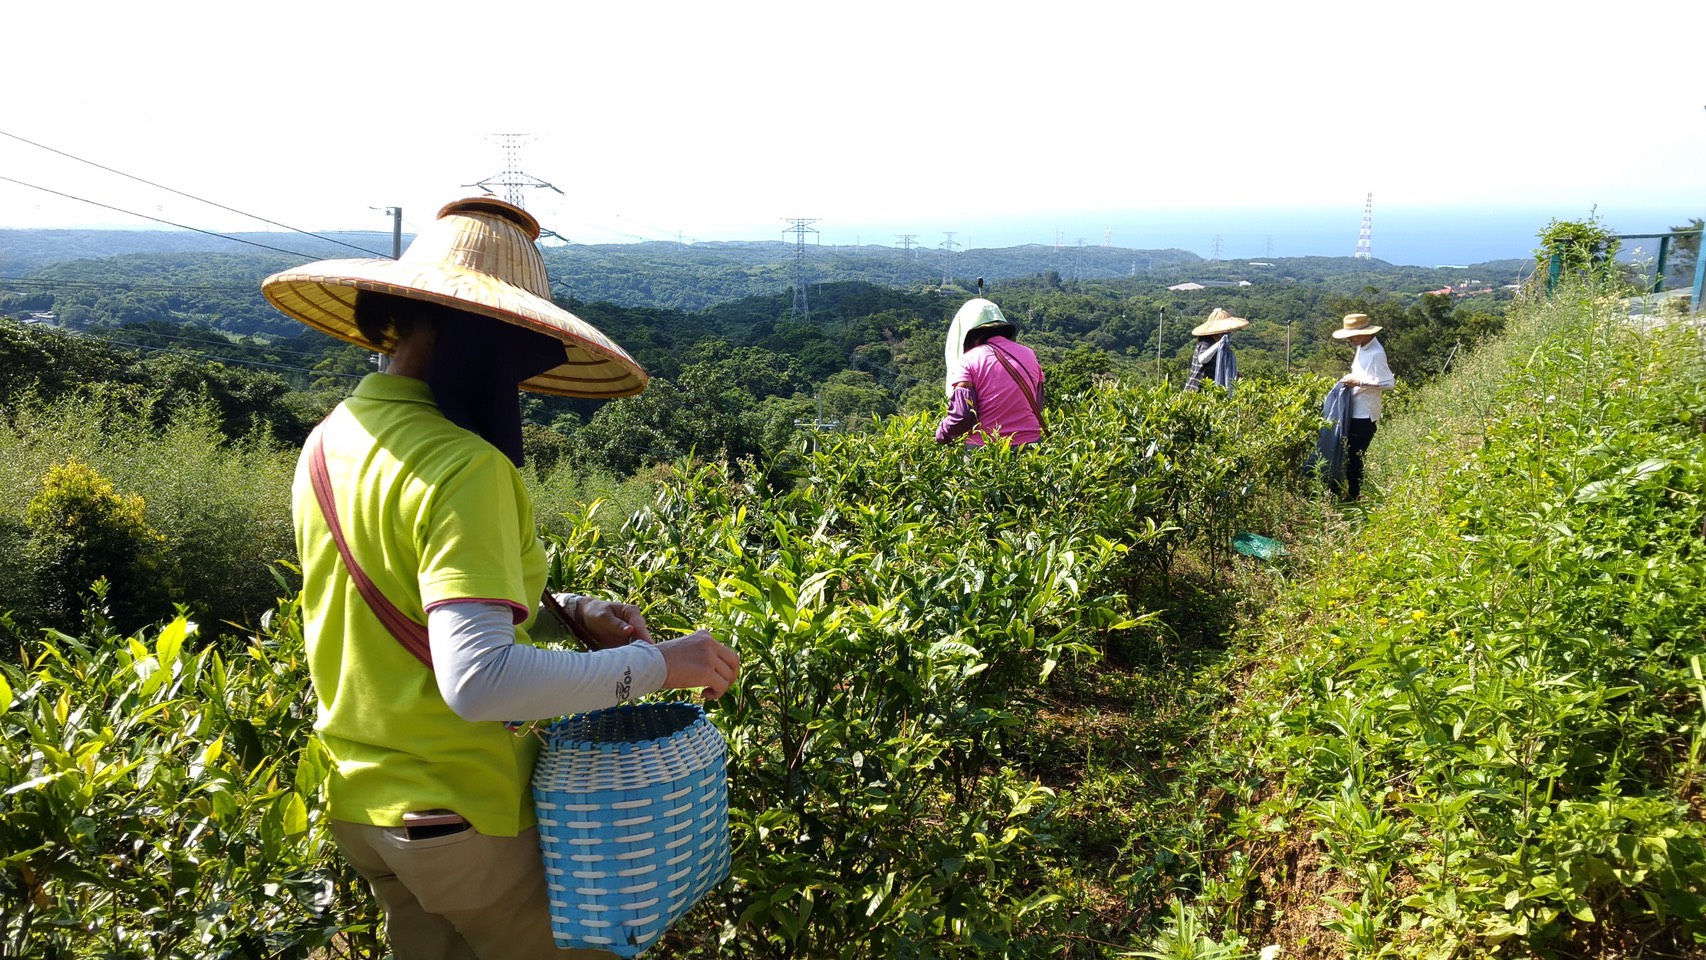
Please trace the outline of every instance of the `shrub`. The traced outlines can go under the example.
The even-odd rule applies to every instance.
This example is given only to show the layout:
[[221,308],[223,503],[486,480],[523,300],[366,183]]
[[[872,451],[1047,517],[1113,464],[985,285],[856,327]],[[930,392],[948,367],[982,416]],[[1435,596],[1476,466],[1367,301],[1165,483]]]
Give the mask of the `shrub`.
[[40,491],[29,503],[26,514],[28,532],[25,547],[26,565],[34,571],[29,614],[45,622],[67,625],[68,629],[82,629],[86,598],[97,581],[104,582],[98,591],[114,623],[134,627],[165,613],[163,599],[166,593],[160,574],[163,537],[146,522],[142,497],[118,495],[112,483],[83,463],[73,460],[51,468],[42,479]]
[[[160,602],[146,616],[168,616],[171,603],[183,603],[209,624],[208,635],[225,632],[224,622],[249,623],[277,601],[280,587],[270,571],[275,562],[295,555],[289,510],[295,451],[278,451],[264,433],[231,443],[219,432],[211,411],[193,407],[175,411],[162,428],[154,428],[149,410],[87,399],[68,399],[51,405],[27,405],[16,410],[9,428],[0,430],[0,487],[13,494],[0,500],[0,548],[26,528],[23,510],[47,470],[69,457],[89,466],[126,497],[141,497],[144,522],[164,539],[153,556],[151,587],[158,589]],[[39,570],[32,565],[0,563],[0,595],[10,599],[35,595]],[[52,609],[63,615],[81,609],[75,595],[59,590]],[[142,584],[122,582],[115,569],[92,571],[106,575],[121,599]],[[75,631],[74,623],[49,619],[45,624]],[[21,556],[25,539],[11,541]]]

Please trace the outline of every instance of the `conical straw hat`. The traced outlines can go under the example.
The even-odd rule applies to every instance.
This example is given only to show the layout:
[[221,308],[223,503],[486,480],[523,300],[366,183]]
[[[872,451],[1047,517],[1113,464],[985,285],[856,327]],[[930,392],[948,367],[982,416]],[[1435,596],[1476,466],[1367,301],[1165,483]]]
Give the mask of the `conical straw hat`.
[[420,233],[399,259],[351,259],[319,261],[272,275],[262,282],[262,294],[282,312],[330,335],[381,353],[386,348],[363,337],[354,320],[356,291],[383,293],[429,302],[510,323],[557,338],[564,343],[563,363],[520,384],[520,388],[540,393],[589,398],[612,398],[637,394],[645,388],[648,377],[638,363],[598,329],[553,303],[542,255],[534,242],[540,234],[538,222],[521,208],[489,196],[454,201],[441,209],[435,222]]
[[1204,322],[1191,330],[1191,335],[1199,337],[1216,335],[1230,332],[1248,326],[1250,321],[1244,318],[1234,317],[1222,308],[1215,308]]

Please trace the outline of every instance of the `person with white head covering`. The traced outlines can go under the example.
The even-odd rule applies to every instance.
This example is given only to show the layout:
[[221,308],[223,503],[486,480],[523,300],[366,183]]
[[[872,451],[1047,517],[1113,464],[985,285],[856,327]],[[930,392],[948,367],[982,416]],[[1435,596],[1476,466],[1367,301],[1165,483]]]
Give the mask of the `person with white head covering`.
[[980,447],[996,437],[1007,437],[1015,447],[1040,441],[1043,431],[1043,373],[1033,350],[1015,342],[1016,328],[993,302],[980,297],[967,301],[954,316],[945,344],[949,411],[936,428],[936,441],[945,444],[961,438],[967,446]]
[[[1347,340],[1357,347],[1349,372],[1338,382],[1350,388],[1349,419],[1344,428],[1344,484],[1342,489],[1345,499],[1355,501],[1360,498],[1364,469],[1364,456],[1374,437],[1381,414],[1382,395],[1395,387],[1395,378],[1387,362],[1384,351],[1375,335],[1384,328],[1372,324],[1367,314],[1353,313],[1344,316],[1341,327],[1332,334],[1335,339]],[[1338,485],[1333,483],[1335,493],[1340,492]]]
[[1248,319],[1233,316],[1223,309],[1217,307],[1203,323],[1194,328],[1190,333],[1197,338],[1184,390],[1191,392],[1199,391],[1204,380],[1214,382],[1230,393],[1234,387],[1237,376],[1237,362],[1230,340],[1230,332],[1249,326]]
[[[643,369],[605,335],[552,302],[532,216],[492,196],[451,202],[398,260],[322,260],[265,279],[262,293],[281,311],[328,334],[392,356],[386,371],[368,375],[314,432],[299,461],[292,495],[308,666],[319,705],[316,730],[332,760],[328,791],[330,826],[341,852],[367,880],[383,907],[392,954],[399,958],[558,958],[609,954],[555,948],[529,781],[539,739],[512,732],[503,721],[525,721],[602,708],[664,688],[704,688],[706,697],[720,696],[739,673],[739,657],[705,631],[655,644],[636,606],[544,591],[547,563],[518,467],[522,461],[519,388],[558,395],[609,398],[639,393],[647,384]],[[554,631],[552,615],[596,653],[546,649],[532,643]]]

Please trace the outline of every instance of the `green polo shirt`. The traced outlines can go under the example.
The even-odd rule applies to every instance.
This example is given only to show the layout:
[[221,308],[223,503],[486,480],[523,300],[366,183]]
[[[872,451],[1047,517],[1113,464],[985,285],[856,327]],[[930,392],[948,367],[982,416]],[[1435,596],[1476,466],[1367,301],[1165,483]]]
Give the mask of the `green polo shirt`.
[[[301,599],[310,673],[319,702],[317,730],[334,761],[328,792],[333,819],[396,827],[405,811],[444,808],[460,813],[485,835],[512,836],[535,822],[529,782],[537,749],[536,737],[513,735],[499,723],[463,721],[444,703],[432,672],[411,655],[374,615],[348,575],[313,493],[304,457],[297,467],[293,488],[294,525],[304,581]],[[535,530],[531,502],[514,465],[490,443],[444,418],[424,381],[373,373],[327,419],[321,431],[339,519],[355,560],[400,612],[422,624],[431,606],[454,600],[496,600],[516,608],[518,642],[529,643],[525,628],[545,583],[546,559]]]

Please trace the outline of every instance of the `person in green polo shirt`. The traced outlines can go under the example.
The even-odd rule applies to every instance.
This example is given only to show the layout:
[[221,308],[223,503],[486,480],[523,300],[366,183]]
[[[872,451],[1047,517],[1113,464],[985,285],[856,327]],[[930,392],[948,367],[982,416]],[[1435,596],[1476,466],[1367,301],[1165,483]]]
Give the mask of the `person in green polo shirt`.
[[[331,829],[343,854],[368,881],[385,910],[388,939],[399,960],[608,956],[598,952],[558,950],[552,939],[529,781],[538,741],[505,725],[609,706],[662,689],[702,688],[707,699],[721,695],[739,674],[737,654],[706,632],[655,643],[637,606],[545,591],[546,559],[519,471],[522,454],[519,388],[561,395],[610,398],[639,393],[647,382],[641,367],[599,331],[552,302],[532,216],[491,196],[449,203],[398,260],[322,260],[264,280],[262,293],[283,312],[329,334],[390,355],[386,372],[368,375],[316,430],[299,463],[293,496],[309,669],[319,703],[316,729],[334,762],[328,789]],[[535,648],[533,640],[559,629],[552,607],[596,652]]]

